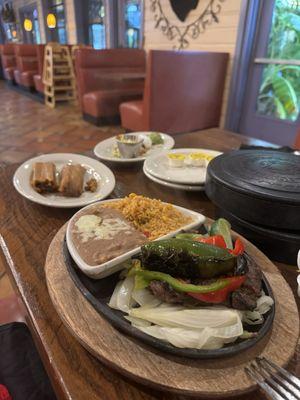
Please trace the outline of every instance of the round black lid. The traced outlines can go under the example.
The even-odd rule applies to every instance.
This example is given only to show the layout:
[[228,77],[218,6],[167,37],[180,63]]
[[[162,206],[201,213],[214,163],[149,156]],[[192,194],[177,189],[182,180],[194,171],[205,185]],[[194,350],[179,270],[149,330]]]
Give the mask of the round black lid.
[[238,150],[218,156],[209,163],[208,170],[208,176],[217,182],[226,186],[235,191],[247,193],[250,196],[254,196],[275,201],[279,201],[300,204],[300,156],[289,153],[285,153],[277,151],[263,150]]

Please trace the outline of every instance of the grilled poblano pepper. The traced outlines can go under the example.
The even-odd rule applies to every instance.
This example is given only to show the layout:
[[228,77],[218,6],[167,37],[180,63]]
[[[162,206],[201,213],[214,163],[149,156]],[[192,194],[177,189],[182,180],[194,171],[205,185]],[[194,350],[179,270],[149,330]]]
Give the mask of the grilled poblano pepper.
[[148,243],[141,247],[141,259],[143,269],[162,272],[178,278],[186,278],[190,279],[203,278],[211,278],[233,271],[237,264],[237,257],[231,254],[225,249],[219,248],[215,246],[190,240],[180,239],[168,239]]
[[135,290],[139,290],[148,287],[150,282],[154,280],[158,281],[162,281],[168,283],[170,287],[179,292],[187,293],[191,293],[204,294],[215,292],[221,289],[223,289],[230,285],[232,278],[225,278],[219,279],[209,284],[203,285],[197,285],[186,283],[175,278],[168,274],[160,272],[147,270],[142,269],[140,265],[137,260],[132,268],[128,271],[128,276],[135,276]]

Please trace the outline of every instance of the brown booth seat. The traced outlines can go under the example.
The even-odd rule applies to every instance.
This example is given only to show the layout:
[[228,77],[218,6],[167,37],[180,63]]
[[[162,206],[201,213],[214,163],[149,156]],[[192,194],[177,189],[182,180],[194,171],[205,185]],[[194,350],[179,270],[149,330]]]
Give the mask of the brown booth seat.
[[144,131],[155,130],[170,133],[188,132],[218,126],[221,112],[223,93],[229,54],[224,53],[181,51],[165,51],[153,50],[149,52],[143,100],[126,102],[120,105],[120,109],[122,126],[128,130],[135,131]]
[[82,48],[75,51],[75,63],[79,100],[84,118],[93,123],[99,124],[105,120],[111,120],[119,115],[119,103],[129,100],[142,98],[143,88],[143,79],[122,79],[122,73],[145,73],[145,51],[137,49],[114,49],[98,50]]
[[14,80],[14,70],[16,67],[16,60],[14,50],[14,45],[12,44],[4,44],[3,46],[2,44],[1,55],[2,65],[5,79],[11,82],[15,81]]
[[44,55],[45,45],[36,45],[36,50],[38,66],[38,73],[33,76],[34,84],[36,90],[41,93],[44,93],[44,85],[42,79],[43,73]]
[[29,89],[34,88],[34,83],[33,76],[38,73],[38,63],[37,56],[36,45],[26,44],[15,45],[15,49],[16,63],[17,65],[14,71],[14,77],[18,85],[25,87]]

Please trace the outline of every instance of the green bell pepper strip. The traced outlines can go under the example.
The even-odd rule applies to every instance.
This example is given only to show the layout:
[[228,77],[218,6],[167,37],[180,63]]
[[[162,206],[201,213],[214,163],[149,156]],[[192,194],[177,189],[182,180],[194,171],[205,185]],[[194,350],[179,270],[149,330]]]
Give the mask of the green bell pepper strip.
[[167,283],[175,290],[179,292],[204,293],[208,293],[222,289],[229,285],[230,281],[226,278],[217,280],[211,284],[207,285],[199,285],[189,284],[172,277],[171,275],[160,272],[140,269],[137,264],[129,271],[128,276],[135,276],[135,289],[139,290],[148,287],[151,281],[155,280],[162,281]]
[[207,236],[195,233],[180,233],[175,236],[177,238],[175,239],[180,239],[193,240],[204,237],[206,237]]

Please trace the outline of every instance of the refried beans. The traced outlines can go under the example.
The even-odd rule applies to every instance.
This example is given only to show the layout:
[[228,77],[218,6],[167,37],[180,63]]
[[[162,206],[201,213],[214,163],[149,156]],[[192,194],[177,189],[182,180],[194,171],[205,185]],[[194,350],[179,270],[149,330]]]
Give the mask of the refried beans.
[[147,242],[147,237],[135,229],[131,223],[125,219],[121,212],[114,209],[106,208],[95,206],[80,214],[72,221],[71,230],[72,241],[78,253],[85,263],[92,266],[99,265],[117,257],[133,249],[142,245]]

